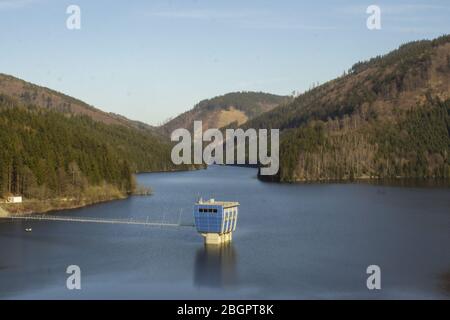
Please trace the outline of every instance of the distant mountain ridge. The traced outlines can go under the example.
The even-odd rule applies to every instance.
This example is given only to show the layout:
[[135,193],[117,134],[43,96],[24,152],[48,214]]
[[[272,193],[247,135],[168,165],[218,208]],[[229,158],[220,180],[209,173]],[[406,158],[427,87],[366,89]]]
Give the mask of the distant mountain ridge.
[[[52,178],[50,191],[58,187],[55,171],[61,168],[63,176],[69,172],[72,158],[58,159],[48,167],[35,158],[33,163],[26,163],[30,157],[23,143],[30,133],[39,133],[39,125],[48,136],[36,136],[40,142],[59,143],[49,125],[49,119],[64,119],[61,130],[72,143],[77,166],[91,184],[101,183],[101,172],[115,172],[108,182],[116,185],[121,190],[129,191],[133,182],[128,177],[130,172],[177,170],[170,160],[171,146],[167,138],[174,129],[183,128],[191,130],[194,120],[203,120],[203,129],[228,127],[281,129],[280,170],[274,180],[285,182],[344,180],[375,178],[450,178],[450,36],[446,35],[436,39],[411,42],[385,55],[357,63],[345,74],[295,98],[258,92],[236,92],[201,101],[193,108],[157,128],[114,114],[104,112],[76,99],[49,89],[0,73],[0,109],[2,117],[0,123],[6,148],[0,151],[0,187],[4,192],[18,190],[24,173]],[[95,145],[101,146],[104,158],[99,158],[82,150],[84,140],[80,140],[72,133],[80,128],[90,133],[88,143],[92,154]],[[17,108],[18,112],[10,112],[10,108]],[[44,160],[46,155],[35,153]],[[29,122],[21,125],[22,118]],[[112,161],[119,165],[110,167]],[[13,141],[6,137],[17,137]]]
[[170,161],[171,145],[169,140],[157,133],[153,127],[137,121],[133,121],[119,115],[104,112],[76,99],[50,89],[35,85],[11,76],[0,74],[0,168],[0,198],[12,194],[21,194],[27,199],[42,200],[37,202],[27,202],[23,211],[41,211],[78,206],[95,202],[120,198],[134,191],[136,186],[133,173],[140,172],[169,171],[191,169],[193,166],[176,166]]
[[34,105],[34,106],[68,114],[89,116],[93,120],[108,124],[122,125],[131,128],[139,129],[154,130],[155,128],[145,123],[128,119],[120,115],[105,112],[90,105],[82,101],[72,97],[48,88],[36,85],[13,76],[0,73],[0,93],[12,97],[16,98],[19,103],[26,105]]
[[274,109],[255,118],[242,125],[243,128],[278,128],[282,130],[280,153],[280,171],[275,180],[285,181],[347,180],[369,178],[393,178],[404,177],[427,178],[450,177],[450,137],[450,35],[431,40],[417,41],[403,45],[388,54],[357,63],[344,75],[302,94],[291,103]]
[[259,92],[233,92],[223,95],[201,101],[190,110],[174,118],[167,122],[159,128],[160,132],[167,136],[169,136],[173,130],[180,128],[185,128],[192,131],[194,121],[202,121],[204,130],[211,128],[221,128],[227,126],[239,126],[256,117],[264,113],[273,109],[281,104],[290,102],[292,98],[287,96],[283,96]]

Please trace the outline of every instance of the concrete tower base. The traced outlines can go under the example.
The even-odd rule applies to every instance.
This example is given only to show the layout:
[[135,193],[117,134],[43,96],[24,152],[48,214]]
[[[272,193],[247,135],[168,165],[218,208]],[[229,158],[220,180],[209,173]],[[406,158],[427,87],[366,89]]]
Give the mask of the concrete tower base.
[[205,244],[208,245],[219,245],[233,241],[232,240],[232,232],[228,232],[230,233],[221,234],[215,233],[210,233],[202,234],[205,240]]

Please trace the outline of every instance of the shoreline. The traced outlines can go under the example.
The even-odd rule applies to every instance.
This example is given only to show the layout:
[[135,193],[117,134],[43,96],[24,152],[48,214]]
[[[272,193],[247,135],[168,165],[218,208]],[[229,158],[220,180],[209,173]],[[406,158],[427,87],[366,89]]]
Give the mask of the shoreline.
[[[131,195],[124,195],[122,196],[116,196],[108,198],[93,200],[82,199],[77,203],[72,203],[75,201],[48,200],[24,202],[19,204],[6,204],[6,206],[15,206],[16,210],[12,211],[5,207],[5,203],[0,204],[0,218],[6,218],[12,215],[22,215],[45,214],[51,214],[57,211],[68,211],[81,208],[92,206],[98,204],[115,201],[127,199]],[[31,207],[35,204],[42,207],[38,209]]]
[[189,172],[202,170],[206,170],[208,166],[198,166],[200,167],[196,167],[185,169],[173,169],[167,170],[149,171],[141,171],[134,173],[137,174],[143,174],[162,173],[170,173],[185,172]]
[[[136,194],[132,193],[128,194],[116,194],[98,199],[63,200],[61,199],[35,200],[29,200],[18,204],[6,203],[0,203],[0,218],[6,218],[12,215],[22,215],[45,214],[50,214],[57,211],[67,211],[92,206],[98,204],[120,200],[128,199],[131,196],[150,196],[151,192],[148,194]],[[207,169],[204,167],[192,167],[178,170],[176,169],[161,171],[138,172],[135,174],[165,173],[186,172]],[[8,207],[15,208],[12,210]]]
[[[97,199],[77,199],[67,200],[60,199],[40,200],[29,200],[19,204],[5,203],[0,203],[0,218],[6,218],[12,215],[52,214],[57,211],[67,211],[92,206],[98,204],[127,199],[134,194],[116,194]],[[348,179],[336,180],[330,180],[326,179],[316,180],[279,181],[275,179],[268,179],[257,174],[258,180],[268,183],[291,184],[359,184],[367,184],[383,186],[406,187],[439,187],[450,188],[450,179],[444,179],[407,178],[403,177],[386,179],[366,177],[357,178],[352,180]],[[140,172],[137,174],[164,173],[170,173],[203,170],[208,168],[204,168],[196,168],[188,170],[179,170]]]
[[383,186],[410,187],[439,187],[450,188],[450,178],[429,178],[407,177],[380,178],[376,177],[364,176],[352,179],[348,178],[340,179],[295,179],[287,181],[280,181],[278,176],[261,176],[258,172],[257,178],[262,182],[268,183],[291,184],[302,184],[306,185],[311,184],[367,184]]

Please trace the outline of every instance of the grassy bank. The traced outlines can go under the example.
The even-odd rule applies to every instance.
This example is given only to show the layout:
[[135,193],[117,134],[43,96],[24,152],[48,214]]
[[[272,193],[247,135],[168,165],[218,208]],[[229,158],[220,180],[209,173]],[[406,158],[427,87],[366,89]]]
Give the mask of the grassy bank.
[[123,199],[127,198],[128,195],[115,188],[98,186],[96,187],[89,187],[83,194],[78,197],[68,198],[38,199],[26,199],[21,203],[16,204],[10,203],[0,203],[0,215],[18,215],[22,214],[45,213],[58,210],[74,209],[98,203],[115,200]]

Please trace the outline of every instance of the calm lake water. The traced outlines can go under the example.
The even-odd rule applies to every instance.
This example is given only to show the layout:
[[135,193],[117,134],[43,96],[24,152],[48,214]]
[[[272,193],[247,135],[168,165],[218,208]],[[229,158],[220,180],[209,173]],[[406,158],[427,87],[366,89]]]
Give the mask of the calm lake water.
[[[139,183],[153,187],[154,195],[150,197],[136,197],[55,214],[64,215],[111,218],[134,218],[153,221],[177,222],[180,212],[183,222],[192,223],[192,206],[198,196],[241,202],[239,221],[232,245],[220,249],[204,248],[203,239],[192,228],[164,228],[59,222],[0,222],[0,298],[70,298],[196,299],[241,298],[257,299],[350,298],[436,298],[449,299],[450,263],[450,188],[405,188],[363,184],[308,184],[286,185],[260,182],[256,177],[256,169],[212,166],[208,169],[194,172],[143,174],[138,177]],[[381,291],[369,291],[366,286],[366,267],[374,264],[381,267]],[[70,265],[81,266],[81,290],[66,290],[66,268]],[[23,230],[30,226],[34,229],[30,234]]]

